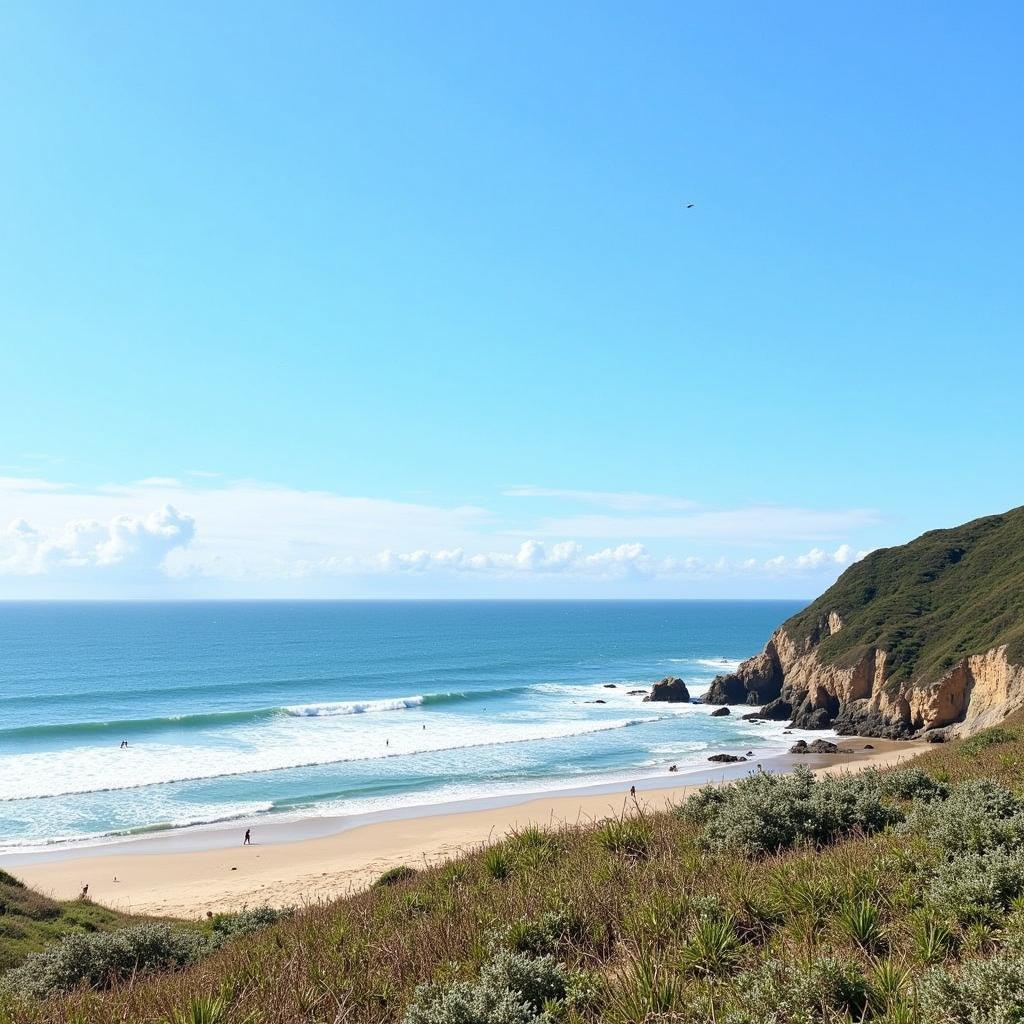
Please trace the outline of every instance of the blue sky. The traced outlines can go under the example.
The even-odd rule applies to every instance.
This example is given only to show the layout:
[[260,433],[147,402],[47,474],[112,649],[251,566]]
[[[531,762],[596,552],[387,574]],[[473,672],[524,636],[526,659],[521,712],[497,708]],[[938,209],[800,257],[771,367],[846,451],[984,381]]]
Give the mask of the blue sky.
[[0,423],[0,596],[813,596],[861,551],[1022,503],[1023,134],[1019,131],[1024,10],[1012,3],[388,4],[7,4],[0,16],[0,342],[4,351]]

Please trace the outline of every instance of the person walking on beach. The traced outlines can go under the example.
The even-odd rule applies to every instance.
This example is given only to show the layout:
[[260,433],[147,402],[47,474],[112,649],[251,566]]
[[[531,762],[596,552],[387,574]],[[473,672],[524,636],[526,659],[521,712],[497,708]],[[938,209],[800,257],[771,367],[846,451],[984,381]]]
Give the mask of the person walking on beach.
[[251,829],[246,829],[244,836],[243,845],[251,845]]

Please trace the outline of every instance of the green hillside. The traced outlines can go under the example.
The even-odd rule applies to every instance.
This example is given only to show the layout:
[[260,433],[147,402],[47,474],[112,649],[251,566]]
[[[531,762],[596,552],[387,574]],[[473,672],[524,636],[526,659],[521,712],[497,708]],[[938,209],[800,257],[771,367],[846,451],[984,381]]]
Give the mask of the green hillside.
[[852,664],[873,647],[890,652],[892,669],[891,681],[933,682],[962,658],[1007,643],[1011,662],[1024,663],[1024,506],[1003,514],[983,518],[951,529],[931,531],[905,545],[875,551],[845,571],[837,582],[808,607],[783,625],[795,639],[814,638],[830,611],[839,612],[844,624],[842,630],[822,641],[818,653],[825,662]]

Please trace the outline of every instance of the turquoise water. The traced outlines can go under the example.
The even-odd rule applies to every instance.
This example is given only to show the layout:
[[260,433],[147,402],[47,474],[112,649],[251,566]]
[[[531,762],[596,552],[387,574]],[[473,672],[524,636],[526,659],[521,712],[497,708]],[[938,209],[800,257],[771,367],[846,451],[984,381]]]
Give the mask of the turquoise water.
[[343,814],[493,794],[523,792],[664,774],[669,764],[703,766],[711,749],[784,750],[782,725],[710,717],[704,706],[649,704],[627,693],[667,674],[681,675],[698,695],[718,673],[760,649],[777,624],[801,607],[796,602],[277,602],[0,604],[0,850],[276,813]]

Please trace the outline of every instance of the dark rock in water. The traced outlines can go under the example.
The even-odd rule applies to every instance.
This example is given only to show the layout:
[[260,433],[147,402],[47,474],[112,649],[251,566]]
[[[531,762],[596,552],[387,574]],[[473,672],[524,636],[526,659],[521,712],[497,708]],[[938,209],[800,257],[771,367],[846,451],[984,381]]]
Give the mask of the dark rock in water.
[[669,766],[668,771],[673,773],[678,772],[678,765],[676,764],[672,764],[674,765]]
[[708,756],[708,761],[723,763],[731,763],[744,762],[748,759],[746,757],[724,753]]
[[793,714],[792,705],[781,698],[777,698],[762,707],[760,714],[763,718],[774,721],[787,721],[791,719]]
[[831,727],[832,721],[828,709],[811,707],[807,701],[793,713],[791,727],[810,730],[824,729]]
[[627,691],[628,695],[638,695],[647,696],[648,691],[641,689],[632,689],[634,690]]
[[583,703],[592,704],[606,704],[607,702],[602,699],[596,699],[594,700],[586,701]]
[[731,714],[730,709],[725,706],[718,708],[711,713],[710,717],[716,717],[727,716]]
[[742,663],[735,672],[717,676],[704,697],[704,702],[710,704],[739,704],[762,705],[780,697],[784,675],[774,644],[769,644],[763,653]]
[[786,729],[788,730],[783,730],[783,734],[786,735],[791,734],[792,732],[792,730],[790,730]]
[[752,756],[753,756],[753,751],[748,751],[747,750],[746,755],[748,758]]
[[745,714],[741,716],[741,720],[746,721],[758,721],[762,720],[762,715],[758,712],[756,713],[751,713]]
[[617,688],[617,684],[612,683],[603,684],[604,689],[605,688]]
[[690,694],[683,679],[676,677],[666,677],[653,685],[650,694],[643,699],[652,702],[664,702],[681,703],[690,701]]
[[875,749],[873,744],[868,743],[864,745],[863,749],[868,750],[870,750]]

